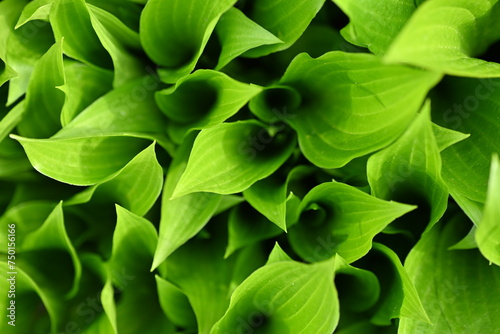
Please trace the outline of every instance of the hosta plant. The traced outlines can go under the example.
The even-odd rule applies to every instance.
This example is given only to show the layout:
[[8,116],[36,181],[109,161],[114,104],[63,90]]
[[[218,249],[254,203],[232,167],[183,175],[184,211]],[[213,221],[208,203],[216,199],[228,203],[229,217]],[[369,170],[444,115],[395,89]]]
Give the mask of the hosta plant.
[[26,334],[159,334],[354,334],[387,333],[414,334],[496,334],[500,326],[500,1],[488,0],[2,0],[0,6],[0,333]]

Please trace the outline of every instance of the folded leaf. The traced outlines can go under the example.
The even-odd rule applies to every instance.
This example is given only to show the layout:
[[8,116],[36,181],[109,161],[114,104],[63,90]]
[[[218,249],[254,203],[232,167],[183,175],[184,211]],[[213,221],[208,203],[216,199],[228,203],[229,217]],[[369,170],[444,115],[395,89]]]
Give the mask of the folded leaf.
[[222,68],[235,58],[239,56],[247,51],[263,45],[284,43],[274,35],[250,19],[238,9],[233,7],[223,14],[215,28],[218,35],[221,41],[222,49],[216,69],[218,70]]
[[33,167],[41,173],[58,181],[76,185],[90,185],[99,183],[110,179],[119,171],[139,152],[149,145],[150,141],[135,137],[113,136],[104,136],[52,139],[31,139],[10,135],[22,144]]
[[383,64],[379,58],[368,54],[351,54],[340,52],[330,52],[316,59],[311,58],[303,53],[294,59],[279,83],[293,88],[302,96],[302,102],[294,109],[289,108],[294,105],[288,98],[270,96],[269,100],[278,99],[269,109],[286,110],[288,115],[285,119],[298,133],[300,147],[304,155],[317,166],[324,168],[336,168],[341,167],[353,159],[383,148],[399,137],[418,111],[428,91],[440,79],[440,75],[408,67]]
[[367,48],[375,54],[379,55],[383,55],[416,9],[416,5],[414,0],[391,0],[382,2],[369,0],[332,0],[349,16],[350,22],[341,32],[344,37],[351,43]]
[[152,270],[156,268],[173,252],[179,247],[197,234],[208,222],[215,213],[221,202],[222,196],[203,192],[189,194],[180,198],[172,199],[170,198],[181,176],[185,169],[195,136],[194,133],[187,136],[182,144],[177,150],[174,158],[170,165],[166,178],[162,198],[162,209],[158,243],[153,262]]
[[222,318],[213,328],[210,333],[214,334],[234,332],[250,332],[257,331],[261,333],[306,333],[329,334],[333,332],[338,322],[339,313],[337,293],[332,283],[334,274],[334,262],[330,261],[309,265],[291,261],[283,261],[269,264],[257,270],[251,275],[233,292],[228,310]]
[[155,144],[152,144],[136,156],[114,177],[110,180],[98,185],[94,192],[94,197],[101,197],[107,200],[112,199],[118,204],[126,209],[139,216],[144,216],[152,207],[161,193],[163,180],[163,171],[161,165],[158,163],[155,152]]
[[49,16],[52,5],[56,0],[35,0],[28,3],[24,8],[15,27],[16,29],[28,22],[34,20],[49,21]]
[[349,264],[368,253],[372,246],[372,239],[395,219],[414,209],[414,207],[394,202],[387,202],[371,196],[353,187],[340,183],[330,182],[318,185],[307,194],[301,203],[300,210],[301,214],[298,223],[291,227],[288,234],[288,239],[295,252],[303,259],[309,262],[315,262],[327,259],[336,254],[340,254]]
[[[262,123],[252,120],[233,123],[226,123],[207,129],[202,130],[197,136],[185,171],[181,177],[173,193],[173,199],[190,193],[203,191],[224,194],[229,194],[243,191],[257,181],[268,176],[278,169],[288,158],[295,147],[295,138],[283,127],[276,129],[267,129]],[[274,135],[269,131],[277,131]]]
[[448,250],[449,246],[453,245],[465,235],[470,228],[470,223],[463,215],[439,224],[425,234],[409,254],[405,262],[405,267],[421,298],[423,305],[432,323],[423,322],[405,316],[400,319],[399,328],[399,333],[440,333],[447,334],[465,332],[487,332],[500,326],[500,319],[491,315],[500,313],[500,304],[497,297],[500,293],[500,288],[497,283],[500,279],[500,267],[489,265],[477,249],[469,250]]
[[189,302],[186,296],[178,287],[157,275],[155,277],[158,289],[158,296],[163,310],[168,317],[175,325],[192,331],[196,331],[196,318]]
[[286,49],[292,45],[302,34],[324,4],[325,0],[255,0],[247,14],[249,18],[280,39],[283,43],[261,46],[246,52],[244,55],[250,57],[260,57],[268,54]]
[[417,221],[411,221],[403,218],[400,222],[402,228],[411,229],[417,238],[420,233],[431,228],[442,216],[446,210],[448,198],[448,190],[441,177],[441,159],[438,145],[433,133],[433,127],[430,121],[430,105],[429,100],[404,134],[388,147],[372,155],[368,160],[367,170],[369,182],[374,196],[385,199],[389,199],[419,205],[418,217],[414,217]]
[[498,155],[494,155],[492,160],[487,199],[484,211],[484,216],[476,231],[475,238],[480,251],[487,259],[498,266],[500,266],[500,208],[498,204],[500,201],[500,164]]
[[63,64],[62,42],[58,42],[51,47],[40,59],[35,66],[27,88],[25,110],[23,120],[18,124],[18,128],[20,135],[28,137],[39,138],[48,138],[57,132],[61,127],[60,120],[61,112],[64,102],[64,93],[55,87],[65,84]]
[[442,73],[459,76],[484,78],[500,76],[500,64],[475,58],[486,50],[488,46],[500,38],[498,17],[500,13],[500,8],[497,4],[497,0],[482,0],[475,2],[464,0],[439,0],[424,2],[415,12],[391,46],[386,55],[386,59],[391,62],[407,63]]
[[100,41],[91,23],[91,19],[87,5],[84,0],[61,0],[56,2],[52,5],[49,17],[51,25],[54,31],[54,35],[57,41],[59,41],[64,38],[63,50],[65,54],[77,60],[90,65],[98,66],[102,68],[109,69],[113,69],[112,59]]
[[[500,124],[497,120],[500,115],[500,93],[498,89],[500,83],[500,79],[485,79],[447,78],[437,88],[437,94],[433,95],[433,100],[432,116],[434,121],[441,126],[465,133],[471,134],[469,138],[450,147],[442,152],[443,166],[442,176],[452,194],[467,198],[466,201],[485,203],[486,197],[491,156],[495,153],[500,153]],[[457,199],[459,203],[464,202]]]
[[209,70],[199,70],[194,73],[186,76],[179,80],[175,86],[155,93],[155,98],[159,108],[173,121],[167,125],[170,136],[179,144],[187,132],[211,127],[219,124],[235,114],[255,95],[262,90],[259,86],[242,83],[235,80],[220,72]]
[[[76,251],[71,242],[67,234],[64,222],[63,212],[61,203],[59,203],[40,227],[26,236],[23,241],[18,247],[20,254],[24,253],[26,263],[24,265],[27,270],[32,273],[32,277],[44,288],[53,289],[64,289],[59,283],[51,280],[58,279],[62,280],[72,276],[72,282],[68,291],[64,291],[67,297],[75,295],[79,287],[81,275],[81,263]],[[49,251],[61,251],[68,254],[70,258],[69,263],[63,261],[63,263],[72,265],[72,270],[70,275],[63,273],[62,266],[47,268],[47,263],[56,260],[50,256],[56,254]],[[38,274],[42,269],[45,274]],[[30,252],[30,256],[26,257],[28,252]],[[38,281],[38,277],[43,278]],[[35,273],[39,275],[34,277]],[[50,270],[58,270],[53,272]]]
[[225,254],[225,258],[229,257],[233,252],[245,246],[280,235],[283,231],[266,218],[256,211],[247,203],[243,203],[232,209],[229,216],[228,225],[228,231],[229,239],[227,248]]
[[66,97],[61,113],[61,122],[62,126],[66,126],[70,123],[72,119],[96,100],[112,89],[112,84],[113,76],[111,72],[87,65],[76,61],[66,60],[64,63],[64,74],[66,81],[64,85],[57,87],[65,93]]
[[141,43],[149,57],[156,63],[163,66],[161,76],[165,82],[174,83],[180,78],[193,70],[211,35],[220,16],[234,4],[237,0],[227,0],[215,1],[191,0],[187,1],[181,0],[149,0],[141,14],[140,36]]

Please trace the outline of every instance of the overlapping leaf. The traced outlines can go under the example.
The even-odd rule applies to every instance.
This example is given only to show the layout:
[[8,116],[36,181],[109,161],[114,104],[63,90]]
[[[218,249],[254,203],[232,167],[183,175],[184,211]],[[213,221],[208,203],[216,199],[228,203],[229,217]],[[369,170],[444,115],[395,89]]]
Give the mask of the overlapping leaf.
[[398,36],[388,51],[386,57],[388,61],[406,63],[425,68],[441,73],[460,76],[483,78],[500,76],[500,64],[493,62],[489,62],[475,57],[479,56],[486,51],[490,44],[500,39],[499,29],[500,24],[497,18],[500,13],[500,8],[496,0],[483,0],[475,2],[464,0],[440,0],[436,1],[426,1],[419,7]]
[[278,101],[268,106],[268,114],[274,108],[288,111],[286,121],[297,131],[301,150],[306,157],[317,166],[325,168],[341,167],[354,158],[370,153],[386,146],[398,137],[409,124],[419,109],[427,92],[440,79],[440,75],[407,67],[383,64],[379,58],[366,54],[351,54],[340,52],[330,52],[316,59],[303,54],[296,57],[280,81],[280,84],[292,87],[301,95],[301,102],[298,104],[285,95],[272,95],[268,99]]

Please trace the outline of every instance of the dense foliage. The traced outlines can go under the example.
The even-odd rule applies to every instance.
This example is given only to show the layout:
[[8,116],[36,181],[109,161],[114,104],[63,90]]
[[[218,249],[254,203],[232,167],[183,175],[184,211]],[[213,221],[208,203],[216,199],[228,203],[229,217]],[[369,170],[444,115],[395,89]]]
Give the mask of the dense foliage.
[[357,334],[384,333],[495,334],[500,328],[500,3],[495,0],[6,0],[0,1],[0,332],[24,334],[50,333],[281,334]]

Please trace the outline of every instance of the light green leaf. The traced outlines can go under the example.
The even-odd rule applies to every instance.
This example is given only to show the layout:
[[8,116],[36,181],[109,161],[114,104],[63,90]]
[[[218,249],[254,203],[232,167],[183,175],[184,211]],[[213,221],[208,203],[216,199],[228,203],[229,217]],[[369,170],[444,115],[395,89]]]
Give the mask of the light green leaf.
[[332,0],[337,5],[349,16],[350,22],[341,32],[344,38],[351,43],[359,46],[366,47],[375,54],[379,55],[383,55],[416,9],[416,5],[414,0],[392,0],[386,1],[360,0]]
[[478,247],[482,254],[490,261],[500,267],[500,208],[498,203],[500,203],[500,164],[498,155],[494,155],[492,161],[488,189],[488,194],[484,210],[484,215],[482,220],[478,227],[475,235]]
[[275,52],[287,49],[299,38],[324,4],[325,0],[256,0],[247,14],[249,18],[277,37],[282,43],[261,46],[248,51],[243,55],[249,57],[260,57]]
[[234,59],[247,51],[263,45],[267,45],[283,43],[280,39],[250,19],[238,9],[233,7],[223,14],[215,28],[218,36],[221,42],[222,48],[218,63],[216,68],[218,71]]
[[16,30],[23,25],[30,21],[35,20],[49,21],[49,15],[52,5],[56,0],[35,0],[28,3],[24,8],[15,27]]
[[[127,275],[133,276],[132,280],[136,279],[136,276],[149,274],[150,263],[147,263],[152,260],[158,237],[156,230],[152,224],[148,220],[137,215],[116,204],[117,221],[115,230],[113,236],[113,242],[112,255],[110,261],[111,268],[119,272],[125,267]],[[122,289],[126,287],[126,282],[114,279],[112,283]]]
[[472,202],[485,203],[486,197],[491,156],[496,153],[500,155],[500,124],[498,120],[500,116],[500,79],[481,79],[453,78],[446,78],[437,88],[436,94],[432,96],[433,105],[432,116],[434,121],[441,126],[465,133],[470,133],[471,137],[448,148],[442,152],[443,166],[442,177],[459,204],[464,201],[471,202],[475,206]]
[[224,258],[228,257],[237,250],[248,245],[280,235],[283,231],[266,218],[256,211],[247,203],[242,203],[237,207],[232,209],[228,221],[228,231],[229,239]]
[[497,0],[482,0],[473,2],[465,0],[438,0],[436,1],[426,1],[417,9],[391,46],[386,55],[387,61],[407,63],[442,73],[459,76],[484,78],[500,76],[500,64],[479,59],[475,57],[483,53],[492,43],[500,38],[498,17],[500,13],[500,8],[497,4]]
[[[142,51],[139,38],[139,34],[128,27],[116,17],[105,10],[87,3],[88,12],[90,16],[90,20],[93,28],[103,46],[112,58],[114,70],[114,87],[118,87],[132,80],[142,77],[147,74],[147,66],[135,55]],[[156,82],[155,86],[159,85]]]
[[55,87],[65,84],[63,65],[62,42],[57,42],[42,56],[35,66],[27,88],[25,110],[22,121],[18,125],[19,134],[26,137],[41,138],[46,138],[51,136],[61,128],[60,119],[60,115],[64,102],[64,93]]
[[268,176],[278,169],[288,158],[295,147],[295,138],[283,127],[279,129],[267,129],[262,123],[252,120],[230,123],[226,123],[201,131],[196,138],[186,169],[174,190],[173,197],[179,197],[190,193],[203,191],[224,194],[229,194],[243,191],[259,180]]
[[239,82],[220,72],[209,70],[199,70],[182,78],[173,87],[157,92],[154,97],[160,109],[172,120],[167,126],[170,136],[178,143],[182,142],[183,137],[190,131],[212,127],[221,123],[238,112],[250,99],[262,90],[259,86]]
[[[413,216],[401,219],[398,223],[399,227],[412,230],[416,237],[425,230],[430,229],[442,216],[446,210],[448,198],[448,190],[441,177],[441,159],[438,145],[433,133],[433,128],[430,118],[430,101],[428,101],[404,134],[388,147],[381,151],[374,154],[368,159],[367,172],[373,195],[380,198],[418,205],[419,209]],[[415,217],[415,221],[410,220]]]
[[207,1],[201,0],[191,0],[187,1],[181,0],[149,0],[141,14],[140,33],[141,43],[149,57],[156,63],[163,67],[160,74],[163,81],[170,83],[174,83],[179,79],[193,70],[211,35],[220,16],[234,5],[236,0]]
[[[9,81],[9,91],[7,105],[11,105],[19,99],[26,91],[30,77],[35,65],[39,60],[55,42],[52,30],[48,23],[41,21],[31,21],[15,30],[14,29],[15,21],[19,16],[15,14],[11,13],[12,16],[5,20],[6,25],[1,30],[5,29],[5,50],[3,53],[0,45],[0,56],[10,68],[18,74]],[[19,1],[22,5],[25,1]]]
[[21,120],[25,111],[25,100],[20,102],[5,115],[0,121],[0,142],[2,142],[11,132],[17,125]]
[[45,139],[32,139],[10,135],[22,144],[33,167],[41,173],[58,181],[76,185],[90,185],[99,183],[110,179],[119,171],[139,152],[149,145],[150,141],[136,137],[112,136],[102,136],[75,138]]
[[432,122],[432,127],[433,133],[437,143],[440,152],[453,145],[466,139],[470,137],[470,135],[466,134],[443,127],[440,126]]
[[150,80],[155,80],[151,77],[147,76],[140,79],[132,81],[109,92],[91,104],[55,135],[54,139],[70,138],[106,135],[119,135],[134,133],[140,133],[142,137],[154,139],[157,139],[160,144],[165,140],[163,135],[166,122],[165,118],[157,107],[154,101],[153,91],[146,88]]
[[278,243],[277,241],[274,246],[273,249],[269,255],[268,260],[266,264],[267,265],[278,262],[289,261],[293,261],[289,255],[282,249]]
[[5,83],[17,76],[17,72],[16,72],[7,64],[0,58],[0,87]]
[[87,65],[76,61],[66,60],[64,63],[64,73],[66,80],[65,85],[57,87],[66,94],[64,105],[61,112],[61,124],[66,127],[74,117],[100,97],[112,89],[112,84],[113,76],[111,72]]
[[155,277],[158,290],[158,295],[160,303],[164,312],[171,321],[178,327],[185,328],[192,331],[196,331],[196,318],[192,308],[185,294],[177,287],[173,284],[157,275]]
[[51,11],[49,17],[51,25],[53,29],[56,40],[59,41],[64,38],[63,52],[68,56],[84,63],[101,67],[107,69],[112,69],[113,65],[112,60],[109,54],[103,46],[91,23],[91,19],[87,5],[83,0],[59,0],[52,5]]
[[340,254],[349,264],[368,253],[372,246],[372,239],[394,220],[399,217],[414,209],[414,207],[394,202],[387,202],[371,196],[353,187],[338,182],[329,182],[318,185],[305,196],[300,207],[301,214],[298,223],[289,228],[288,239],[293,249],[302,258],[309,262],[315,262],[327,259],[336,254]]
[[[71,242],[66,231],[62,207],[62,203],[59,203],[50,214],[40,227],[26,236],[23,241],[18,247],[19,252],[24,254],[26,263],[22,263],[25,267],[29,266],[29,272],[33,273],[31,276],[35,278],[44,288],[48,286],[54,289],[65,289],[59,281],[72,277],[71,283],[68,291],[64,291],[66,296],[70,297],[76,294],[79,288],[82,268],[81,263],[76,251]],[[50,256],[56,254],[49,251],[61,251],[68,254],[71,259],[56,266],[47,266],[49,262],[53,263],[57,259]],[[63,263],[72,265],[69,275],[62,266]],[[31,252],[28,258],[28,252]]]
[[215,213],[221,202],[221,196],[214,194],[202,192],[194,193],[175,199],[170,198],[178,182],[186,167],[190,151],[195,137],[194,132],[186,137],[184,141],[177,150],[168,170],[162,197],[162,209],[159,233],[159,239],[153,262],[152,270],[156,268],[173,252],[179,247],[198,233],[208,222]]
[[296,104],[287,93],[284,97],[280,89],[275,92],[264,91],[273,104],[268,106],[269,110],[275,108],[286,115],[283,119],[298,132],[300,149],[306,157],[317,166],[324,168],[337,168],[343,166],[353,159],[383,148],[400,136],[418,111],[428,91],[440,79],[440,75],[408,67],[383,64],[379,58],[368,54],[351,54],[340,52],[330,52],[316,59],[311,58],[305,54],[301,54],[294,59],[279,84],[294,88],[301,96],[301,104],[292,109]]
[[155,144],[152,144],[136,156],[125,166],[121,169],[117,175],[110,180],[98,185],[94,192],[94,197],[104,198],[107,200],[112,199],[121,206],[139,216],[144,216],[152,207],[161,193],[163,181],[163,171],[161,165],[158,163],[155,152]]
[[489,265],[477,249],[467,250],[448,250],[449,247],[461,239],[470,229],[470,222],[462,215],[437,225],[427,233],[423,237],[412,250],[405,261],[405,267],[420,296],[424,307],[431,320],[431,324],[406,317],[401,317],[398,333],[407,334],[441,333],[445,334],[460,333],[486,333],[500,326],[500,319],[493,315],[500,314],[500,304],[497,297],[500,293],[500,267]]
[[[295,200],[290,198],[291,191],[288,189],[288,185],[291,181],[298,180],[313,172],[314,168],[310,166],[299,165],[294,168],[284,178],[283,171],[279,170],[272,175],[255,183],[243,192],[245,199],[258,211],[268,219],[286,232],[287,226],[296,222],[289,210],[293,210]],[[293,201],[288,205],[289,200]]]
[[211,334],[255,331],[262,333],[307,333],[328,334],[332,333],[338,323],[339,313],[337,293],[332,283],[334,274],[334,262],[330,261],[309,265],[291,261],[283,261],[269,264],[257,270],[244,281],[232,294],[230,306],[223,318],[212,329]]

